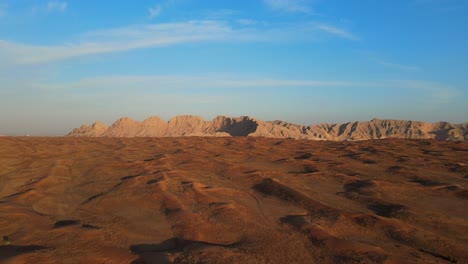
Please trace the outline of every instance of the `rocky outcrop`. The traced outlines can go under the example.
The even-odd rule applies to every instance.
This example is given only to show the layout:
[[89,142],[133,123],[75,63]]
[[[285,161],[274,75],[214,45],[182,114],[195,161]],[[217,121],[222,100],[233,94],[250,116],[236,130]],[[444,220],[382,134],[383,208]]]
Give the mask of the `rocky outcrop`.
[[446,122],[428,123],[417,121],[393,120],[384,120],[375,119],[365,122],[351,122],[343,124],[322,124],[308,127],[308,131],[321,136],[321,139],[332,140],[367,140],[372,139],[395,138],[418,139],[458,140],[468,140],[467,133],[466,124],[453,125]]
[[97,121],[95,123],[89,126],[83,124],[80,128],[76,128],[72,130],[69,134],[71,136],[95,137],[103,136],[102,135],[107,131],[109,127],[105,124],[101,122]]
[[84,137],[157,137],[200,136],[242,136],[322,140],[332,140],[336,141],[349,140],[362,140],[392,138],[449,140],[468,140],[468,124],[451,124],[446,122],[428,123],[417,121],[393,120],[383,120],[375,119],[363,122],[350,122],[342,124],[320,124],[307,126],[289,123],[282,121],[262,121],[247,116],[233,117],[219,116],[210,121],[205,121],[202,117],[186,115],[174,117],[167,122],[158,117],[151,117],[141,122],[126,117],[118,120],[109,127],[101,122],[97,122],[89,126],[84,125],[71,131],[67,136]]

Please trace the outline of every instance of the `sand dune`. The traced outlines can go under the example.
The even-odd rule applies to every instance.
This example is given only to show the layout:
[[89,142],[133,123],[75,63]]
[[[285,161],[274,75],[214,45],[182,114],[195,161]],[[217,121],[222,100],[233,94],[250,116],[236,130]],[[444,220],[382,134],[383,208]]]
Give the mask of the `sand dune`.
[[345,140],[361,140],[391,138],[424,139],[451,140],[468,140],[468,124],[451,124],[446,122],[430,123],[415,121],[393,120],[381,120],[375,119],[365,122],[351,122],[343,124],[322,124],[306,126],[293,124],[281,121],[263,121],[249,117],[231,117],[219,116],[211,121],[205,121],[202,117],[192,116],[178,116],[166,122],[158,117],[151,117],[141,122],[126,118],[121,118],[109,127],[101,122],[97,122],[90,126],[84,125],[71,131],[67,136],[84,137],[144,137],[211,136],[241,136],[322,140],[340,141]]
[[[0,234],[3,239],[0,248],[0,263],[468,263],[468,212],[466,208],[468,196],[468,143],[452,141],[386,139],[377,141],[342,142],[236,137],[211,138],[203,137],[159,138],[46,138],[2,137],[0,141]],[[186,134],[199,133],[204,121],[199,119],[196,126],[188,127],[187,123],[193,124],[191,118],[179,118],[166,125],[183,128]],[[123,119],[114,128],[127,123],[137,124],[131,132],[140,133],[142,128],[153,126],[159,128],[163,121],[153,118],[142,124]],[[218,119],[232,133],[244,133],[250,126],[234,126],[239,121]],[[113,131],[101,124],[97,124],[95,130]]]

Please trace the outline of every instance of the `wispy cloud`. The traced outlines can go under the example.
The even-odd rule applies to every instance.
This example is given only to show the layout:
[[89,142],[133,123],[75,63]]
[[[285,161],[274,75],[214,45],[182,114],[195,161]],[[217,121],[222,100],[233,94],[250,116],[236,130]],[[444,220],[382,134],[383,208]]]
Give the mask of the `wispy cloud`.
[[306,87],[313,88],[358,86],[363,84],[358,83],[343,81],[300,80],[289,79],[261,78],[238,76],[215,75],[209,76],[173,75],[160,75],[158,76],[107,76],[82,79],[75,82],[42,85],[44,88],[67,89],[80,89],[85,87],[89,89],[93,87],[97,89],[127,89],[131,87],[137,89],[195,89],[199,88],[210,89],[217,89],[230,88],[234,89],[241,88],[275,88],[298,87]]
[[312,7],[311,9],[309,1],[305,0],[264,0],[264,3],[273,9],[285,11],[289,12],[304,13],[309,14],[314,13]]
[[77,57],[127,51],[138,49],[159,47],[190,43],[229,41],[230,43],[237,42],[272,41],[281,40],[294,41],[294,39],[313,39],[317,32],[323,32],[347,39],[356,40],[357,38],[350,32],[334,27],[322,24],[290,25],[286,27],[264,26],[256,26],[253,21],[242,21],[245,25],[240,28],[234,26],[227,22],[208,20],[196,20],[194,21],[138,25],[104,30],[85,33],[78,37],[78,41],[63,44],[42,46],[15,42],[0,39],[0,58],[3,63],[24,64],[39,64],[65,60]]
[[219,9],[207,10],[203,12],[202,13],[203,17],[210,20],[226,20],[231,18],[239,14],[241,12],[238,10],[233,9],[229,9],[223,8],[225,9]]
[[149,17],[151,18],[151,19],[156,17],[160,14],[162,9],[161,5],[156,5],[156,6],[148,8]]
[[[410,104],[418,109],[420,116],[427,116],[426,106],[447,109],[453,107],[453,103],[459,103],[464,90],[446,84],[420,80],[394,80],[358,81],[336,80],[293,79],[226,73],[203,75],[167,75],[103,76],[65,81],[54,80],[53,75],[49,80],[45,80],[42,75],[36,77],[16,71],[11,71],[12,74],[0,72],[0,78],[5,89],[0,89],[0,110],[4,112],[15,112],[14,119],[18,128],[34,119],[47,120],[51,125],[56,124],[57,115],[72,127],[69,117],[81,118],[99,114],[117,115],[111,119],[132,113],[143,118],[154,113],[169,113],[170,116],[185,113],[210,115],[216,113],[237,115],[244,110],[246,96],[257,102],[271,113],[271,102],[266,104],[265,95],[283,94],[287,96],[307,90],[322,99],[330,91],[337,93],[371,95],[377,96],[399,94],[399,98],[404,102],[405,95],[411,98]],[[297,104],[309,107],[311,97],[307,97],[300,103],[284,104],[284,108],[291,108],[293,117],[301,112],[301,107],[295,108]],[[348,102],[350,109],[355,109],[356,105],[373,112],[375,107],[372,99],[366,106],[358,100],[350,98]],[[327,111],[333,111],[342,101],[328,97],[329,107]],[[261,113],[257,104],[250,110],[256,117]],[[393,104],[386,104],[391,114],[396,109]],[[30,67],[35,75],[38,67]],[[8,115],[2,115],[0,119],[4,122]],[[18,116],[22,116],[24,121],[18,122]],[[174,102],[180,103],[174,108]],[[322,111],[321,106],[315,111]],[[348,114],[341,111],[341,115]],[[437,115],[437,111],[431,114]]]
[[407,65],[390,62],[382,60],[378,58],[372,58],[372,60],[383,66],[390,68],[407,71],[421,71],[421,69],[419,66]]
[[49,1],[47,4],[47,11],[52,12],[65,12],[68,6],[68,3],[64,1]]
[[249,26],[250,25],[254,25],[258,23],[258,21],[251,19],[238,19],[237,22],[238,23],[241,25],[245,25]]
[[429,95],[432,100],[432,103],[436,103],[440,104],[449,103],[455,98],[460,95],[460,90],[456,88],[446,84],[441,83],[422,80],[393,80],[391,81],[387,81],[388,84],[394,87],[402,87],[419,91],[421,92],[421,96]]
[[151,6],[147,9],[149,18],[152,19],[157,17],[160,16],[163,11],[174,5],[179,1],[175,0],[160,0],[159,3],[155,4],[156,5]]
[[351,40],[359,40],[359,38],[352,33],[344,29],[339,28],[331,25],[323,24],[317,24],[316,27],[317,29],[330,34],[343,38]]
[[409,71],[411,72],[422,71],[422,69],[420,66],[397,62],[382,57],[387,57],[380,54],[378,52],[370,51],[357,51],[358,54],[362,55],[363,58],[373,62],[381,66],[391,69],[403,71]]
[[81,56],[125,51],[137,49],[206,41],[215,41],[233,39],[239,40],[247,36],[247,32],[239,31],[235,31],[228,25],[222,22],[212,21],[188,21],[190,22],[156,24],[152,24],[120,28],[87,33],[82,36],[83,40],[79,42],[54,46],[38,46],[0,40],[0,58],[7,61],[17,64],[35,64],[68,59]]
[[65,13],[68,7],[68,2],[64,1],[59,1],[53,0],[47,2],[43,1],[43,3],[39,4],[35,4],[30,7],[30,14],[33,15],[47,15],[53,13]]
[[0,3],[0,18],[4,16],[6,16],[8,7],[8,4],[6,3]]
[[45,89],[63,90],[64,89],[77,90],[86,89],[95,91],[104,90],[117,90],[126,91],[130,89],[155,90],[161,89],[170,90],[179,90],[188,91],[192,89],[211,89],[215,90],[224,89],[252,89],[256,88],[260,89],[284,89],[295,88],[324,89],[336,88],[361,89],[382,89],[391,90],[396,89],[411,90],[421,93],[421,97],[429,98],[431,101],[441,103],[448,103],[459,95],[459,89],[446,84],[422,80],[391,80],[369,81],[328,80],[294,79],[287,79],[263,77],[250,76],[231,74],[214,74],[210,75],[157,75],[143,76],[139,75],[125,76],[104,76],[89,78],[84,78],[73,82],[36,84],[36,86]]

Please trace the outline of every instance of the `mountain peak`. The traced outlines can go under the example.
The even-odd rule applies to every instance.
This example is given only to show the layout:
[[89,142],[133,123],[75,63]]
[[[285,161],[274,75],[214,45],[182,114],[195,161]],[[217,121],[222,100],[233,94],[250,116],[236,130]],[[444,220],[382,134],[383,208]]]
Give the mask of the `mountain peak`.
[[158,116],[152,116],[148,118],[143,121],[143,124],[148,125],[154,126],[155,125],[160,125],[164,123],[165,125],[166,121],[165,121]]
[[279,120],[265,122],[249,116],[231,117],[219,115],[210,121],[206,121],[203,117],[191,115],[181,115],[173,118],[166,122],[157,116],[150,117],[141,122],[127,117],[120,118],[110,127],[98,121],[90,126],[84,125],[71,131],[68,135],[79,137],[97,137],[101,136],[112,137],[154,137],[177,136],[243,136],[321,140],[332,140],[336,141],[347,140],[362,140],[392,138],[421,139],[456,140],[468,140],[468,128],[466,124],[451,124],[446,122],[428,123],[417,121],[397,120],[379,119],[375,118],[369,121],[359,122],[349,122],[341,124],[321,124],[306,126],[293,124]]
[[199,116],[191,115],[179,115],[169,120],[169,123],[189,122],[203,122],[205,121],[203,117]]
[[120,118],[112,124],[115,125],[119,125],[126,124],[135,123],[136,121],[128,117],[124,117]]
[[108,127],[109,126],[103,123],[104,122],[97,121],[91,125],[93,126],[91,127],[98,129],[104,128],[107,129]]

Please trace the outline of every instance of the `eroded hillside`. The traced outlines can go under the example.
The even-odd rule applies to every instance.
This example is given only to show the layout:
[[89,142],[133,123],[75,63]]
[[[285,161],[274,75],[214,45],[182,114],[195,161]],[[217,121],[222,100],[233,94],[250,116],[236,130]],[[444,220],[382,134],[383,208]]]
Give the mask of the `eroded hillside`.
[[293,124],[281,121],[263,121],[246,116],[240,117],[231,117],[219,116],[210,121],[205,121],[202,117],[194,116],[177,116],[167,122],[158,117],[151,117],[141,122],[126,118],[121,118],[109,127],[101,122],[97,122],[90,126],[84,125],[71,131],[67,136],[84,137],[166,137],[189,136],[240,136],[301,139],[342,141],[347,140],[361,140],[391,138],[422,139],[453,140],[468,140],[468,124],[451,124],[446,122],[430,123],[415,121],[393,120],[381,120],[375,119],[364,122],[351,122],[343,124],[322,124],[306,126]]

